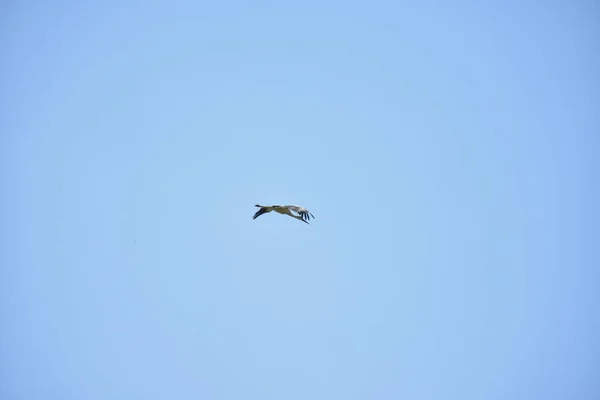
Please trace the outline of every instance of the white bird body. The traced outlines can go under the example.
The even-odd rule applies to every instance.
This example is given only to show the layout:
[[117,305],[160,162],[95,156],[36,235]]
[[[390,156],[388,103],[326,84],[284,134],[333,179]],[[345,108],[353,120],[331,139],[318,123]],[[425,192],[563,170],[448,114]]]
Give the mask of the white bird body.
[[[261,215],[272,211],[295,218],[304,222],[308,224],[308,220],[314,217],[308,210],[300,206],[290,205],[284,205],[262,206],[257,204],[255,206],[260,208],[252,218],[255,219]],[[293,214],[297,213],[298,215]]]

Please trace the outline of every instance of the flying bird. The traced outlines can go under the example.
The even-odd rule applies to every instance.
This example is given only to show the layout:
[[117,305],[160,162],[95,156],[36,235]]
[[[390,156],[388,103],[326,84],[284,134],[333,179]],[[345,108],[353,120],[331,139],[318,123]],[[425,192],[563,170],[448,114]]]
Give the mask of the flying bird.
[[[308,219],[309,221],[312,216],[313,220],[315,217],[306,209],[302,207],[293,205],[287,205],[283,206],[279,205],[267,206],[262,206],[257,204],[255,206],[260,208],[254,215],[252,218],[255,219],[261,215],[268,213],[272,211],[292,217],[302,221],[308,224]],[[295,215],[295,213],[299,215]]]

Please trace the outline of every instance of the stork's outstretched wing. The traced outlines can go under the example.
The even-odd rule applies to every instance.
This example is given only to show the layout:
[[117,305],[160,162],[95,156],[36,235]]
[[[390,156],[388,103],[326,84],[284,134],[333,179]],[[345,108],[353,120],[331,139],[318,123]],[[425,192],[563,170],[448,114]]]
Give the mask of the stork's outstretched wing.
[[291,205],[287,205],[286,208],[297,213],[301,216],[304,221],[308,221],[312,216],[313,220],[315,217],[306,208],[299,206]]
[[273,209],[273,207],[272,207],[256,205],[254,206],[259,207],[261,208],[256,212],[252,218],[255,219],[261,215],[271,212]]

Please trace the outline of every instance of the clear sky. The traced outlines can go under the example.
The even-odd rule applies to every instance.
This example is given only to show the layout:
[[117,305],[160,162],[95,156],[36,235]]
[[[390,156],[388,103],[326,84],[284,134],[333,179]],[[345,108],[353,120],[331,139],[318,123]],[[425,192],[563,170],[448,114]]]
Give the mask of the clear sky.
[[[40,1],[4,1],[0,21],[0,398],[8,400],[307,399],[593,400],[600,398],[600,237],[598,152],[600,148],[600,7],[594,1],[381,1],[223,2],[181,1]],[[310,225],[273,213],[251,220],[256,204],[301,204],[317,217]]]

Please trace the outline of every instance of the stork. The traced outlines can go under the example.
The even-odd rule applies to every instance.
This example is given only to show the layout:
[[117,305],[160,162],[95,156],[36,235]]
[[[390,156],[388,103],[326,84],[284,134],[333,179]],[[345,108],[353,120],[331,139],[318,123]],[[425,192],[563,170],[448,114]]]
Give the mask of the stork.
[[[261,215],[274,211],[281,214],[287,215],[291,217],[295,218],[308,224],[308,220],[310,220],[311,216],[314,220],[315,217],[306,209],[300,206],[292,205],[286,205],[282,206],[280,205],[264,206],[256,204],[255,206],[260,208],[254,215],[252,218],[255,219]],[[298,215],[293,214],[297,213]]]

